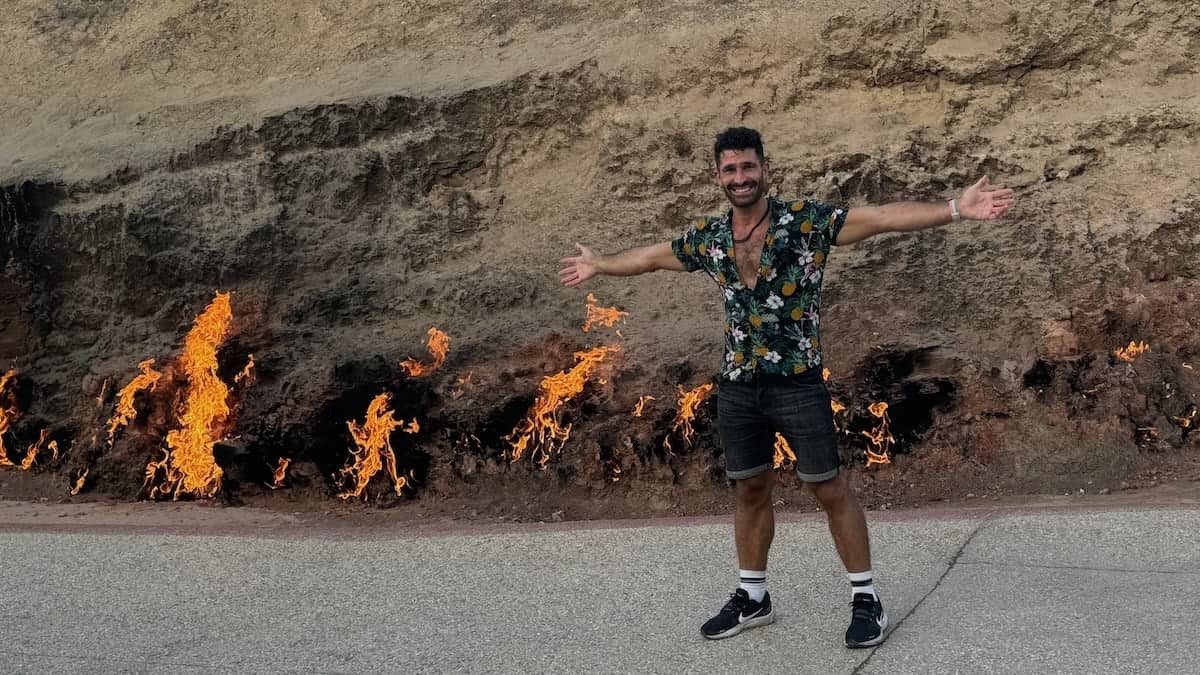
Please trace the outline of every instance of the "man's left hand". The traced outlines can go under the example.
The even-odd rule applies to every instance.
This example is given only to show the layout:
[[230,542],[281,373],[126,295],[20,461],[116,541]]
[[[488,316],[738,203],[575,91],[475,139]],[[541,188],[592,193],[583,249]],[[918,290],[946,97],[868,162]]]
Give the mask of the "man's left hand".
[[965,190],[958,200],[958,206],[961,217],[965,219],[978,220],[992,220],[1000,217],[1016,202],[1013,190],[1005,188],[991,188],[989,178],[985,176]]

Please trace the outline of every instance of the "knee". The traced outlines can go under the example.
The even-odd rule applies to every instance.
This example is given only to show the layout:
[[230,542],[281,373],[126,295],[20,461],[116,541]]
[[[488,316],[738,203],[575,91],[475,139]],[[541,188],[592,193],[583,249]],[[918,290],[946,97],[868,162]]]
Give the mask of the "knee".
[[758,475],[749,478],[737,480],[735,491],[739,505],[746,507],[758,507],[765,504],[769,504],[773,485],[773,475],[771,471],[766,471]]
[[834,478],[820,483],[811,484],[814,495],[824,510],[828,512],[838,511],[854,506],[854,496],[844,472]]

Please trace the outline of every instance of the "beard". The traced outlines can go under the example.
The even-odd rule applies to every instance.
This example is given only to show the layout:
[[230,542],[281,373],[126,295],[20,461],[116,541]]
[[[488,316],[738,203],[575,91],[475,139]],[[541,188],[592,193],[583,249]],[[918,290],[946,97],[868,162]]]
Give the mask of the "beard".
[[723,188],[724,193],[731,204],[736,207],[747,207],[753,205],[763,197],[766,193],[765,183],[759,181],[750,184],[751,190],[747,193],[739,195],[734,193],[731,186]]

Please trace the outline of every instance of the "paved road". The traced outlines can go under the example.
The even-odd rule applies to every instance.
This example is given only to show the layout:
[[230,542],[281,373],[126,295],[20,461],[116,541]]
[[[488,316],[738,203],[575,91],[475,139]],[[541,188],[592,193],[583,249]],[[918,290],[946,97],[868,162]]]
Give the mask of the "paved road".
[[1200,607],[1200,508],[1173,509],[928,512],[872,516],[879,583],[894,626],[888,642],[876,650],[848,651],[839,644],[849,614],[848,589],[820,518],[801,516],[780,524],[769,579],[779,618],[774,625],[719,642],[703,641],[697,628],[723,601],[735,577],[729,524],[725,520],[663,521],[640,527],[514,527],[499,533],[420,535],[402,532],[311,529],[237,535],[142,533],[0,526],[0,673],[315,672],[784,672],[788,673],[1115,672],[1196,673],[1194,627]]

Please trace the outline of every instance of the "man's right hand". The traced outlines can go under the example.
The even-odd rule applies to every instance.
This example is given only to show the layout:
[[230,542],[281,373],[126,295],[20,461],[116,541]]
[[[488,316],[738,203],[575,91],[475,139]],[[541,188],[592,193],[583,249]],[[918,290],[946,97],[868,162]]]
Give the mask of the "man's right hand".
[[571,287],[575,286],[597,274],[598,257],[587,247],[577,243],[576,245],[580,252],[579,256],[563,258],[560,262],[566,266],[559,273],[561,282],[566,286]]

